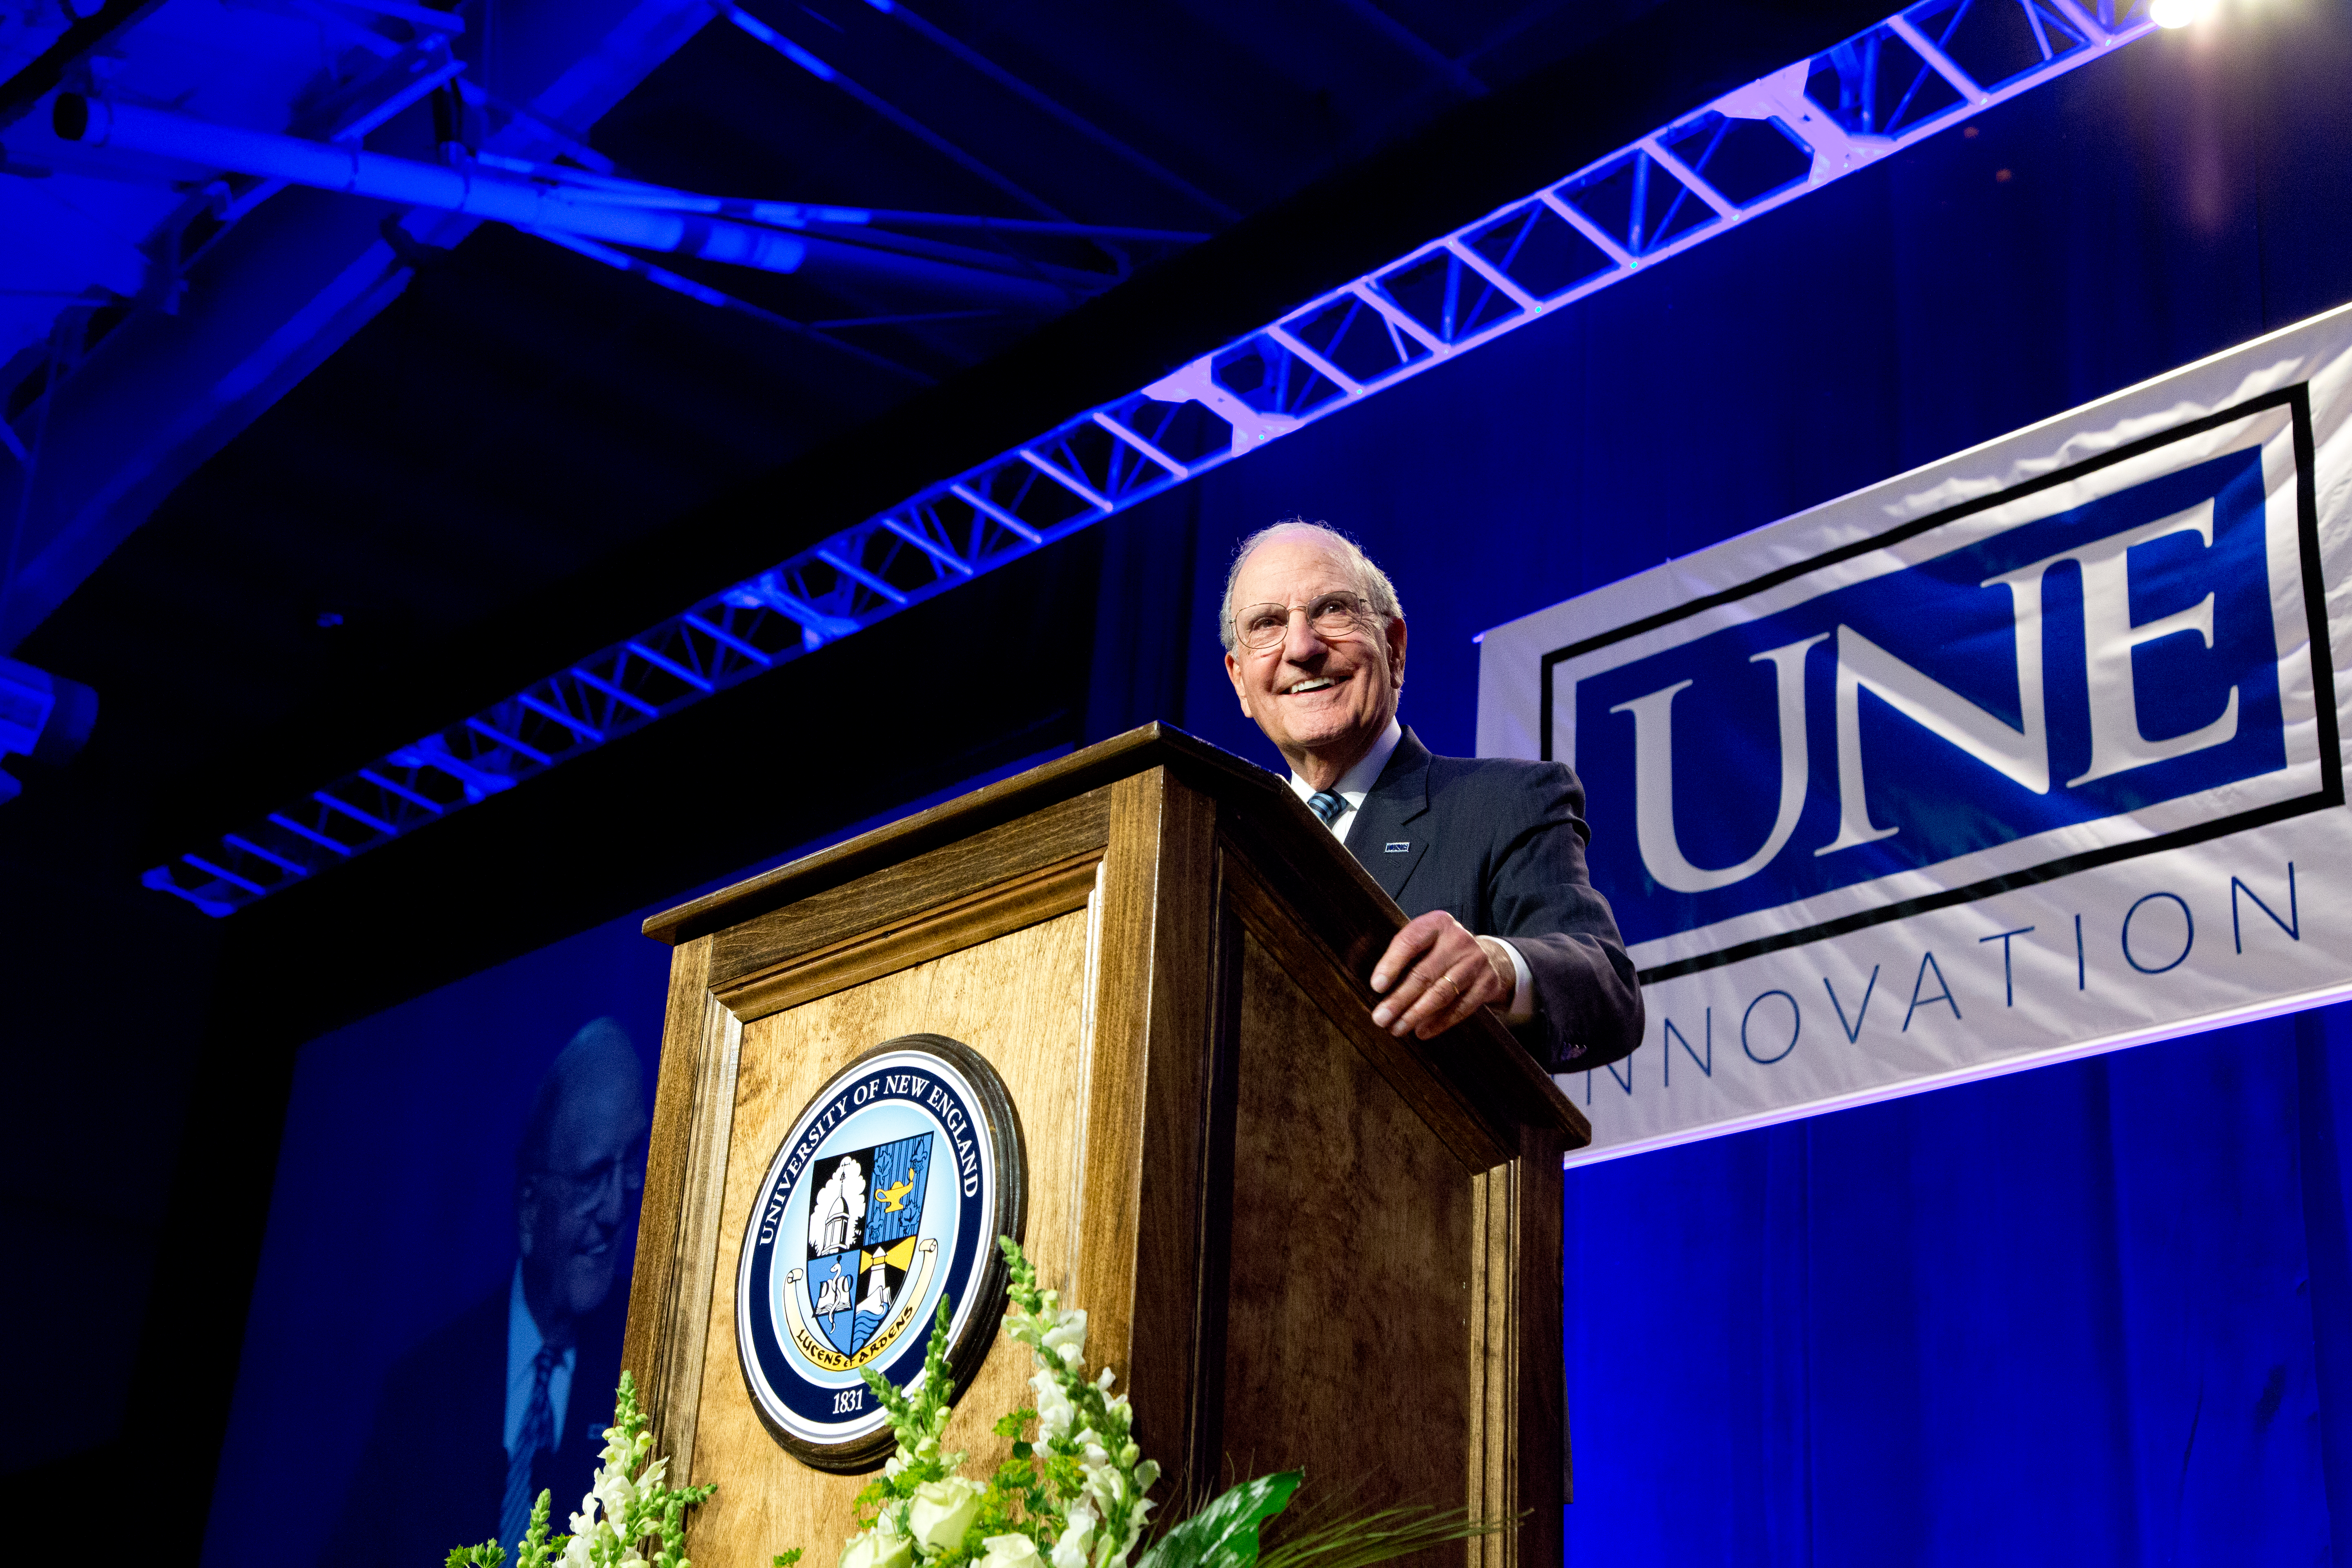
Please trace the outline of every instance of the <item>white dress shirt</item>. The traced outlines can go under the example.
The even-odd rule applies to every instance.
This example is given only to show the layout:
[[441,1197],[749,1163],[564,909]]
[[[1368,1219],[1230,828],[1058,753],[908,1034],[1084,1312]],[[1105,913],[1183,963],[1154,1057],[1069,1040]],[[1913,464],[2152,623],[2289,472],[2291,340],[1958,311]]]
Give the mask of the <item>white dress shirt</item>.
[[[1328,825],[1333,836],[1344,844],[1366,796],[1380,777],[1402,737],[1402,722],[1393,717],[1369,752],[1330,787],[1346,804],[1341,813]],[[1523,1025],[1533,1017],[1531,971],[1517,947],[1507,939],[1497,938],[1510,956],[1515,978],[1513,996],[1505,1016],[1507,1023]],[[1307,802],[1318,792],[1294,771],[1289,774],[1289,786],[1302,802]]]
[[[510,1458],[517,1447],[529,1409],[535,1379],[535,1361],[544,1339],[529,1310],[523,1289],[521,1262],[517,1260],[510,1288],[503,1443]],[[548,1390],[555,1443],[560,1447],[571,1384],[577,1362],[577,1344],[567,1348],[551,1369]]]

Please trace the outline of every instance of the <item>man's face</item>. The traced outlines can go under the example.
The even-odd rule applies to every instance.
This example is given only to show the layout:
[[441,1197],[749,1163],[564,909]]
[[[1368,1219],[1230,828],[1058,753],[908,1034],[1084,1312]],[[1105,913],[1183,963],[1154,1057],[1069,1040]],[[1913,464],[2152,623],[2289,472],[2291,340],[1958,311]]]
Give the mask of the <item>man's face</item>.
[[527,1290],[535,1313],[543,1303],[552,1318],[579,1317],[602,1305],[614,1280],[617,1239],[641,1192],[646,1117],[635,1075],[614,1075],[574,1082],[565,1094],[549,1134],[544,1170],[527,1176],[519,1205],[519,1226]]
[[[1296,768],[1309,755],[1337,757],[1343,767],[1368,750],[1393,717],[1402,686],[1406,629],[1402,618],[1391,618],[1383,628],[1368,623],[1345,638],[1319,636],[1305,614],[1292,615],[1281,640],[1262,651],[1237,645],[1224,661],[1241,706]],[[1261,603],[1305,607],[1327,594],[1362,592],[1347,559],[1313,533],[1276,534],[1251,552],[1235,581],[1232,599],[1235,610]]]

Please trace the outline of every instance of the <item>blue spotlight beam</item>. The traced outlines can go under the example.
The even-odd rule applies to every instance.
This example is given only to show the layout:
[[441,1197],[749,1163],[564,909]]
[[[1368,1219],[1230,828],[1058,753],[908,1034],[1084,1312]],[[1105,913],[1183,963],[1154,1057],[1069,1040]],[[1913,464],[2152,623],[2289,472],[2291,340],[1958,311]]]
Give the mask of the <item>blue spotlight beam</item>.
[[1013,450],[939,483],[742,583],[145,875],[144,884],[221,917],[1016,559],[1595,293],[2152,31],[2143,0],[1924,0],[1841,44],[1733,91],[1551,184],[1341,286],[1127,396],[1087,410]]

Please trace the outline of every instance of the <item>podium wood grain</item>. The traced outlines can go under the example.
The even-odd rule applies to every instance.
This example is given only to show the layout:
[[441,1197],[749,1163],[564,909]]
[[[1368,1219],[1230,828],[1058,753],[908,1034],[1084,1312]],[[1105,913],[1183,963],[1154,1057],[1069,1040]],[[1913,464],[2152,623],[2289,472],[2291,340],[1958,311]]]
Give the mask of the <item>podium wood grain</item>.
[[[1063,1279],[1069,1263],[1077,1056],[1081,1043],[1086,918],[1082,910],[1002,936],[745,1026],[718,1247],[718,1285],[709,1301],[702,1388],[693,1447],[693,1479],[720,1481],[719,1491],[693,1516],[688,1551],[698,1564],[765,1563],[774,1552],[803,1545],[815,1564],[827,1560],[853,1528],[852,1500],[866,1477],[829,1475],[803,1466],[772,1439],[754,1410],[738,1367],[733,1284],[752,1193],[800,1108],[834,1072],[877,1041],[918,1031],[947,1034],[979,1050],[1003,1077],[1023,1119],[1032,1184],[1026,1244],[1046,1282]],[[1001,1340],[991,1350],[946,1435],[950,1447],[970,1449],[981,1474],[1009,1457],[1009,1444],[987,1431],[998,1413],[1027,1403],[1028,1352]],[[1019,987],[1000,983],[1006,972],[1024,977]]]
[[1372,1500],[1458,1505],[1465,1500],[1463,1469],[1431,1467],[1430,1456],[1465,1453],[1472,1421],[1470,1396],[1473,1209],[1470,1176],[1453,1152],[1252,933],[1243,938],[1242,1016],[1223,1404],[1225,1447],[1243,1475],[1304,1466]]
[[[1021,1115],[1031,1174],[1027,1244],[1043,1277],[1090,1313],[1089,1352],[1133,1396],[1139,1440],[1170,1472],[1161,1494],[1177,1497],[1285,1465],[1361,1500],[1460,1504],[1510,1529],[1438,1556],[1480,1568],[1557,1562],[1566,1453],[1559,1342],[1559,1154],[1589,1135],[1582,1119],[1493,1019],[1481,1016],[1434,1042],[1396,1041],[1369,1024],[1365,974],[1403,916],[1272,775],[1155,725],[656,917],[646,928],[676,948],[625,1361],[644,1383],[658,1440],[683,1473],[720,1487],[692,1521],[688,1550],[703,1568],[740,1568],[798,1545],[822,1568],[845,1535],[862,1480],[802,1467],[761,1426],[736,1362],[733,1280],[750,1196],[799,1109],[848,1058],[894,1035],[934,1031],[965,1041],[996,1065]],[[988,1424],[1026,1399],[1027,1352],[998,1340],[948,1434],[984,1470],[1004,1456]]]

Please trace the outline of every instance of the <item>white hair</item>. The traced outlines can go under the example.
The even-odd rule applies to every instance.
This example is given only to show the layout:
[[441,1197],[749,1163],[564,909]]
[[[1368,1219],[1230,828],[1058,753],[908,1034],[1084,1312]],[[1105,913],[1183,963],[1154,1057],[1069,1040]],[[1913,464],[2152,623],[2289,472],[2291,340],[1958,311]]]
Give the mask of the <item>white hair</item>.
[[1237,547],[1225,583],[1221,616],[1221,640],[1228,655],[1236,646],[1234,595],[1235,584],[1245,562],[1257,547],[1277,534],[1304,532],[1317,536],[1346,562],[1370,610],[1384,621],[1402,617],[1401,603],[1388,576],[1349,537],[1321,521],[1309,522],[1299,515],[1277,521],[1245,537]]

